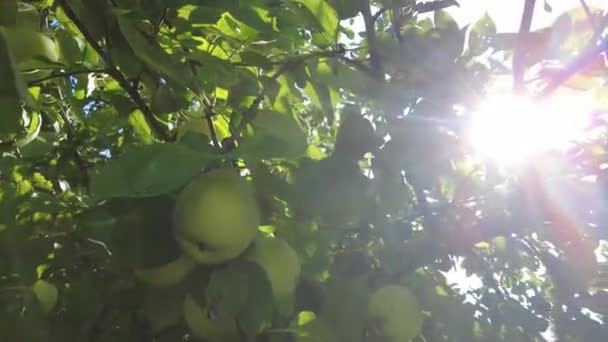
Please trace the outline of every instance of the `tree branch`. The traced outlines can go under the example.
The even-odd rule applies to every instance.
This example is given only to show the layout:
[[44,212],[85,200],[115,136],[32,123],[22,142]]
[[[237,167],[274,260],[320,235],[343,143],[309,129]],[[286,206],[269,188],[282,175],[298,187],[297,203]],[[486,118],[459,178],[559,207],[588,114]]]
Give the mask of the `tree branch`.
[[545,97],[550,95],[565,82],[581,70],[593,62],[595,58],[608,49],[608,39],[589,49],[563,68],[560,72],[558,72],[551,78],[547,84],[539,94],[539,98]]
[[388,9],[386,8],[382,8],[376,12],[372,17],[372,19],[374,22],[378,20]]
[[63,72],[54,73],[45,77],[35,80],[29,81],[28,84],[29,87],[37,85],[49,80],[57,78],[63,78],[72,76],[80,74],[95,73],[101,73],[108,74],[108,70],[104,69],[88,69],[84,70],[80,70]]
[[513,76],[514,90],[521,93],[524,89],[525,84],[524,80],[525,72],[526,52],[528,44],[528,36],[530,31],[536,0],[525,0],[520,26],[517,38],[516,46],[513,57]]
[[[64,125],[68,141],[71,143],[72,155],[75,161],[80,173],[81,181],[85,188],[87,193],[91,192],[90,191],[90,177],[87,165],[85,161],[80,154],[78,150],[79,144],[75,135],[73,128],[73,123],[68,114],[65,110],[61,104],[58,112],[64,123]],[[57,91],[62,104],[65,102],[63,95],[58,86]]]
[[415,4],[415,11],[419,13],[423,13],[432,12],[440,10],[453,6],[460,7],[459,3],[454,0],[437,0],[439,1],[434,1],[419,3]]
[[[262,91],[254,100],[252,104],[244,111],[242,115],[243,117],[238,126],[233,132],[231,136],[227,139],[227,143],[225,145],[226,151],[230,151],[235,147],[234,143],[238,138],[242,132],[250,122],[254,120],[259,108],[260,103],[264,100],[264,92]],[[270,78],[272,81],[276,81],[282,74],[296,67],[305,61],[305,59],[300,59],[296,60],[290,61],[282,65]]]
[[[250,106],[243,112],[242,117],[243,117],[236,129],[234,129],[230,137],[226,139],[226,143],[224,144],[225,152],[228,152],[234,148],[234,142],[237,140],[241,133],[246,127],[255,117],[259,109],[259,106],[264,98],[264,91],[262,91],[254,100]],[[311,59],[323,57],[333,57],[340,56],[342,52],[338,51],[321,51],[304,55],[284,62],[279,68],[270,78],[271,81],[275,81],[283,74],[288,71],[293,69],[308,60]]]
[[205,96],[203,100],[203,104],[205,108],[205,115],[208,127],[210,131],[212,142],[213,143],[214,147],[219,148],[221,147],[217,136],[217,132],[214,124],[213,117],[215,114],[213,111],[213,105],[209,99]]
[[98,42],[93,37],[82,22],[78,18],[72,9],[67,3],[66,0],[57,0],[58,4],[62,7],[68,17],[76,26],[83,35],[87,41],[100,56],[104,61],[108,68],[107,73],[118,82],[121,87],[125,90],[131,99],[142,112],[146,120],[157,136],[164,140],[169,141],[173,140],[156,119],[150,108],[145,102],[139,93],[137,89],[132,86],[126,78],[116,67],[111,61]]
[[364,20],[366,36],[367,44],[368,49],[370,57],[371,68],[374,73],[377,77],[382,75],[382,70],[381,65],[380,58],[377,53],[376,47],[376,43],[375,22],[371,13],[369,1],[362,6],[361,12],[363,16]]
[[598,34],[598,32],[600,29],[595,20],[593,13],[592,13],[590,8],[586,2],[586,0],[579,0],[581,5],[581,6],[585,12],[586,15],[589,23],[594,33],[594,34]]
[[[582,69],[583,69],[594,61],[594,59],[603,53],[608,50],[608,37],[604,38],[601,37],[602,32],[601,30],[597,30],[585,50],[576,58],[553,76],[548,82],[544,89],[538,95],[540,98],[548,96],[560,86]],[[603,18],[601,25],[608,25],[608,12]]]

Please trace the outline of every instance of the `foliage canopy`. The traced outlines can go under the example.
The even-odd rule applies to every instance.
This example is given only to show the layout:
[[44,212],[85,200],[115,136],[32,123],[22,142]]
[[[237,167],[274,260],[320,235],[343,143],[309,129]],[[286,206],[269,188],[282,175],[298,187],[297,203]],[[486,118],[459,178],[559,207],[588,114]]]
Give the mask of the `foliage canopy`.
[[[509,70],[504,62],[516,49],[517,35],[499,33],[488,15],[463,28],[444,10],[456,1],[342,0],[1,0],[0,9],[0,341],[149,341],[224,340],[261,341],[400,341],[420,332],[412,341],[544,341],[548,334],[558,341],[608,341],[608,301],[605,142],[600,138],[574,146],[571,154],[545,153],[523,170],[506,170],[489,162],[475,160],[467,140],[466,124],[490,81]],[[236,169],[253,186],[260,219],[259,237],[239,256],[222,263],[194,263],[174,239],[176,198],[191,180],[218,169]],[[528,68],[549,61],[568,64],[595,36],[579,30],[577,24],[588,20],[580,11],[562,14],[552,28],[530,33],[524,63]],[[606,80],[603,60],[594,57],[571,81],[554,85],[594,93],[598,113],[606,110],[606,89],[590,80]],[[281,239],[277,265],[292,265],[295,254],[301,265],[282,272],[265,253],[259,266],[248,258],[259,239]],[[373,301],[375,315],[368,314],[372,293],[406,293],[394,303],[407,302],[418,312],[402,317],[386,298]],[[288,290],[296,278],[296,288],[277,297],[276,279],[287,278]],[[231,204],[215,201],[212,207],[229,215]],[[455,269],[461,281],[452,283]]]

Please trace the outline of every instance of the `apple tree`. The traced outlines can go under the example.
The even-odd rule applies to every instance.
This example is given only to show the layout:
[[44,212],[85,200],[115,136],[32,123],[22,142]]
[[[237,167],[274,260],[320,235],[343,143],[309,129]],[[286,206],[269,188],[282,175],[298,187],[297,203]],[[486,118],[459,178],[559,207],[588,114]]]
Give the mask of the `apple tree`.
[[[548,28],[529,32],[535,2],[527,0],[519,33],[499,32],[488,14],[465,26],[447,14],[457,1],[365,0],[0,0],[0,341],[269,341],[361,341],[608,341],[607,155],[603,113],[608,111],[603,30],[608,22],[602,11],[583,5],[563,14]],[[518,91],[545,97],[579,91],[592,99],[591,137],[571,145],[567,151],[543,151],[515,168],[477,157],[468,132],[476,106],[488,96],[490,86],[506,75]],[[520,132],[514,128],[509,139],[516,145]]]

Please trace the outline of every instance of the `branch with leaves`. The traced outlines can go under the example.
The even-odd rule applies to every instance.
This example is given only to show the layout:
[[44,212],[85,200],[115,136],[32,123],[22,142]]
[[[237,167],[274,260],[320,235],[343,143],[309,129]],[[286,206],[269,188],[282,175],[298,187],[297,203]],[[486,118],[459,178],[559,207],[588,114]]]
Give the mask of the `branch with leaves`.
[[[253,121],[265,96],[265,92],[263,91],[257,96],[249,107],[243,112],[241,120],[238,125],[233,131],[230,137],[225,142],[224,147],[227,153],[235,147],[234,143],[237,141],[240,135],[251,121]],[[287,72],[296,68],[308,60],[317,58],[328,57],[342,57],[342,51],[336,50],[334,51],[320,51],[311,53],[285,61],[283,63],[274,73],[270,78],[271,81],[275,81],[282,75]]]
[[158,137],[164,140],[169,141],[173,140],[171,136],[167,133],[160,123],[156,119],[152,111],[141,96],[138,91],[117,68],[112,62],[101,46],[91,34],[81,20],[77,16],[66,0],[57,0],[59,5],[63,8],[67,16],[77,27],[87,41],[104,61],[107,67],[107,73],[118,82],[120,86],[124,89],[135,104],[141,111],[146,119],[147,122]]

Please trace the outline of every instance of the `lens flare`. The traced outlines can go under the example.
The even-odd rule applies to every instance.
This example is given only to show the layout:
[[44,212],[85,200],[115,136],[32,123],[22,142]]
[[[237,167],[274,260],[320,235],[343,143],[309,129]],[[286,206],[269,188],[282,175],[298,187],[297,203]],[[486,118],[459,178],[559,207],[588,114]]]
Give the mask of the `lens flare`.
[[591,101],[584,94],[576,95],[568,93],[570,96],[556,96],[543,100],[536,100],[520,96],[510,95],[495,95],[487,98],[473,115],[471,123],[469,138],[473,148],[478,156],[485,159],[490,159],[502,164],[516,164],[529,159],[540,153],[552,150],[560,150],[583,137],[590,117]]

